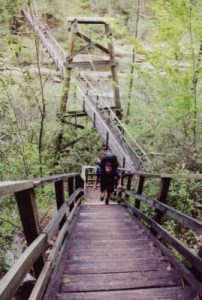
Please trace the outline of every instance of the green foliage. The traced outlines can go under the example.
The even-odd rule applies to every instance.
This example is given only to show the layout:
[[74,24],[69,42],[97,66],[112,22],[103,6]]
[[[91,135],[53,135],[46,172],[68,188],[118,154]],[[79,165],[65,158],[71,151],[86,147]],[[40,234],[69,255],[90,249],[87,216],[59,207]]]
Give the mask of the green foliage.
[[[135,63],[134,85],[133,86],[129,123],[128,127],[134,137],[146,148],[147,152],[151,153],[151,158],[153,162],[153,170],[160,171],[166,170],[172,171],[183,168],[188,169],[191,171],[201,170],[200,163],[202,160],[201,153],[202,141],[200,132],[201,122],[202,101],[200,96],[202,88],[201,79],[202,71],[200,63],[201,24],[200,17],[202,9],[200,1],[191,2],[187,0],[177,1],[156,0],[152,2],[151,6],[155,16],[155,29],[146,44],[144,40],[129,39],[131,45],[135,47],[137,53],[143,54],[146,61],[142,64]],[[123,85],[128,86],[130,79],[130,74],[126,74]],[[151,45],[148,49],[148,41]],[[126,99],[125,103],[127,103],[127,94]]]
[[169,204],[178,210],[188,215],[193,217],[197,217],[196,213],[197,209],[196,204],[197,206],[197,202],[193,199],[191,191],[195,183],[190,181],[184,180],[174,180],[171,182],[171,186],[169,192],[169,200],[170,198]]

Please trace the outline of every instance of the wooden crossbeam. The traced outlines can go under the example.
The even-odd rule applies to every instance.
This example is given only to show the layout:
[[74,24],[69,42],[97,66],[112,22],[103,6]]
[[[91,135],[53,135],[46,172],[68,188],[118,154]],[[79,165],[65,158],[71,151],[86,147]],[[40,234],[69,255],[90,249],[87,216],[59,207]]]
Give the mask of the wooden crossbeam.
[[71,55],[67,57],[66,62],[67,60],[67,64],[69,61],[72,61],[74,57],[75,57],[79,54],[83,52],[85,50],[87,50],[93,47],[94,46],[93,43],[89,43],[87,44],[79,49],[79,50],[75,52]]
[[68,111],[66,115],[63,117],[82,117],[87,116],[86,112],[80,111]]
[[69,17],[68,20],[68,22],[72,23],[76,22],[82,24],[106,24],[106,20],[105,18],[97,17]]
[[109,50],[100,44],[99,43],[95,43],[88,37],[82,33],[78,31],[76,33],[77,36],[85,40],[86,42],[94,44],[92,45],[94,46],[106,53],[109,54]]
[[93,62],[85,61],[73,62],[69,64],[68,63],[68,68],[74,68],[78,67],[85,68],[89,68],[94,70],[93,66],[94,64],[95,68],[101,66],[106,66],[108,67],[113,65],[113,66],[118,64],[114,63],[110,63],[112,62],[109,60],[99,60],[95,61],[91,61]]
[[[74,52],[75,53],[67,57],[67,62],[70,61],[76,56],[81,53],[85,50],[87,50],[93,47],[96,47],[108,54],[109,54],[109,50],[98,43],[97,43],[93,41],[85,35],[81,33],[78,30],[77,32],[76,30],[75,35],[85,40],[88,44],[87,44],[79,49],[78,51]],[[101,37],[99,38],[104,38],[102,37]]]

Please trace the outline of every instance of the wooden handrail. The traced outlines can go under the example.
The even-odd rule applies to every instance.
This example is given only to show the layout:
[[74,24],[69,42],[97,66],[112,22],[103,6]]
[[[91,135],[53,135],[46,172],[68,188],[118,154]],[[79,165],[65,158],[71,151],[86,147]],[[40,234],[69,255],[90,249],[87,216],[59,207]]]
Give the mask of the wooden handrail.
[[163,203],[162,203],[156,199],[152,199],[135,193],[128,190],[124,190],[127,195],[134,197],[133,198],[146,203],[151,207],[155,208],[165,213],[165,214],[184,226],[188,228],[201,235],[202,235],[202,222],[199,221],[191,217],[190,217],[183,213],[178,211],[171,207]]
[[27,248],[14,265],[6,274],[1,280],[0,289],[0,299],[4,300],[11,299],[17,290],[22,281],[26,274],[31,268],[34,263],[43,251],[45,250],[46,246],[47,235],[44,233],[39,235],[35,241]]
[[81,175],[78,173],[70,173],[68,174],[60,174],[31,180],[11,181],[4,181],[0,182],[0,196],[6,195],[25,190],[35,187],[44,185],[56,182],[60,180],[66,180],[73,177]]
[[[67,202],[66,200],[63,204],[52,219],[49,223],[45,228],[43,231],[43,233],[46,233],[48,237],[48,240],[52,238],[52,237],[59,225],[64,216],[68,209],[72,204],[77,198],[82,196],[83,194],[83,189],[80,188],[74,192],[69,198]],[[69,215],[69,212],[68,213]]]
[[67,181],[69,177],[70,178],[75,177],[75,176],[79,176],[81,174],[77,173],[69,173],[67,174],[60,174],[47,177],[36,179],[33,180],[34,185],[35,187],[44,185],[57,182],[58,181],[62,180]]
[[168,244],[172,246],[191,262],[195,269],[197,269],[201,274],[202,272],[202,258],[201,258],[193,252],[184,244],[169,233],[160,225],[156,222],[150,217],[147,216],[142,212],[127,202],[126,201],[126,206],[137,216],[141,219],[145,221],[153,229],[157,232],[159,236],[163,238]]
[[23,181],[6,181],[0,182],[0,196],[1,196],[14,193],[19,191],[28,189],[33,188],[34,184],[33,185],[33,181],[27,180]]
[[166,178],[175,179],[179,179],[202,180],[202,174],[169,174],[161,173],[163,174],[154,173],[138,172],[131,172],[132,175],[138,176],[142,176],[146,178]]
[[[202,222],[191,217],[167,205],[167,197],[169,192],[170,182],[175,179],[178,180],[202,180],[202,174],[156,174],[139,171],[137,172],[125,172],[122,178],[123,183],[127,178],[127,182],[124,183],[118,194],[121,198],[118,201],[128,208],[141,222],[143,221],[147,226],[151,236],[161,245],[161,242],[157,239],[161,238],[167,246],[167,253],[171,245],[174,248],[193,265],[191,270],[182,265],[179,270],[187,280],[188,277],[188,283],[193,284],[200,295],[202,292],[202,285],[200,280],[202,271],[202,266],[201,247],[198,253],[196,253],[181,241],[168,232],[163,226],[164,216],[171,218],[180,224],[198,234],[202,236]],[[159,179],[159,191],[158,195],[155,199],[142,195],[144,188],[144,183],[146,179]],[[156,214],[153,218],[148,216],[140,210],[140,203],[143,202],[155,209]],[[131,179],[138,176],[139,180],[136,191],[131,191]],[[131,197],[135,200],[133,206],[131,203]],[[126,197],[122,197],[123,193],[125,193]]]
[[[66,211],[67,203],[64,203],[57,213],[53,220],[49,224],[45,229],[31,244],[24,252],[17,261],[14,265],[6,274],[1,280],[0,289],[0,299],[4,300],[11,299],[13,295],[14,295],[26,274],[30,269],[40,255],[45,251],[48,239],[54,234],[58,227],[58,226]],[[63,225],[62,236],[66,234],[68,227],[72,220],[74,215],[77,208],[81,201],[77,201],[77,203],[69,214],[69,217],[67,218],[66,225]],[[56,251],[58,251],[62,243],[63,239],[57,242],[57,247],[54,248],[54,252],[51,252],[52,254],[49,259],[54,260],[56,256]],[[75,191],[71,196],[70,199],[77,198],[83,195],[83,190],[79,188],[79,191]],[[61,234],[59,234],[58,238],[61,238]],[[65,232],[64,227],[66,230]]]
[[[140,177],[141,176],[147,178],[155,179],[156,178],[162,178],[179,179],[202,180],[202,174],[177,174],[173,173],[168,174],[164,173],[149,173],[140,171],[132,172],[128,169],[124,168],[117,168],[121,171],[123,171],[125,172],[124,177],[131,176],[136,176]],[[85,169],[96,169],[96,166],[88,165],[89,166],[84,166]]]

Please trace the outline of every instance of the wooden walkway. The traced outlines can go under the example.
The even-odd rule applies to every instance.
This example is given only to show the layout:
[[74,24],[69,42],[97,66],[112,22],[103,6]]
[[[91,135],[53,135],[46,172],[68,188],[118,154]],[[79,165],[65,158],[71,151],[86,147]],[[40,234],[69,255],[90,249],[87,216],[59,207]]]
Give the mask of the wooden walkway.
[[126,209],[116,204],[105,205],[97,201],[90,200],[86,203],[82,204],[75,219],[70,236],[66,239],[57,264],[48,286],[44,299],[71,300],[93,300],[104,299],[109,300],[113,299],[120,300],[179,300],[177,299],[190,300],[195,298],[191,287],[186,285],[177,271],[173,269],[167,257],[163,256],[150,240],[142,227],[134,217],[130,216]]

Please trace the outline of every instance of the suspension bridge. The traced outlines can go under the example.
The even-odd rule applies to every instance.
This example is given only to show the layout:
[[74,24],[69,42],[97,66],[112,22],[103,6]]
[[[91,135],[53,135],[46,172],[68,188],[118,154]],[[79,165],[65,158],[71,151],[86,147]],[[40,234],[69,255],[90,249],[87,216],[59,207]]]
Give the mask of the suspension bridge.
[[[180,212],[169,206],[168,199],[170,183],[176,180],[202,180],[202,175],[155,174],[147,172],[146,167],[151,161],[146,152],[131,135],[121,120],[122,114],[117,68],[112,40],[112,31],[104,18],[70,18],[68,53],[64,51],[52,35],[49,28],[33,11],[23,11],[25,19],[38,36],[47,52],[64,77],[64,96],[60,108],[60,121],[66,114],[80,116],[87,115],[107,148],[117,155],[122,171],[122,188],[115,193],[113,202],[104,206],[98,199],[98,195],[93,189],[95,178],[95,167],[83,166],[81,173],[62,174],[39,179],[11,182],[1,182],[0,187],[0,196],[14,194],[17,204],[27,244],[27,248],[13,266],[0,281],[0,299],[8,300],[17,295],[21,299],[50,299],[91,300],[106,299],[127,300],[131,299],[144,300],[189,300],[202,298],[202,266],[201,247],[197,253],[163,228],[164,220],[168,218],[200,235],[202,234],[202,222]],[[57,212],[44,229],[40,229],[38,211],[35,191],[44,185],[54,185]],[[82,111],[68,112],[67,106],[72,82],[77,86],[77,95]],[[80,27],[97,25],[103,28],[101,36],[94,40],[84,33]],[[159,192],[155,199],[146,195],[145,183],[153,179]],[[154,217],[148,216],[142,209],[142,203],[153,209]],[[172,251],[178,252],[187,264],[177,261]],[[105,54],[101,57],[96,54],[91,54],[89,49],[96,49]],[[34,280],[25,282],[25,276],[31,272]],[[54,244],[47,252],[50,241],[55,235]],[[83,45],[75,48],[77,38]],[[106,38],[107,47],[100,42]]]

